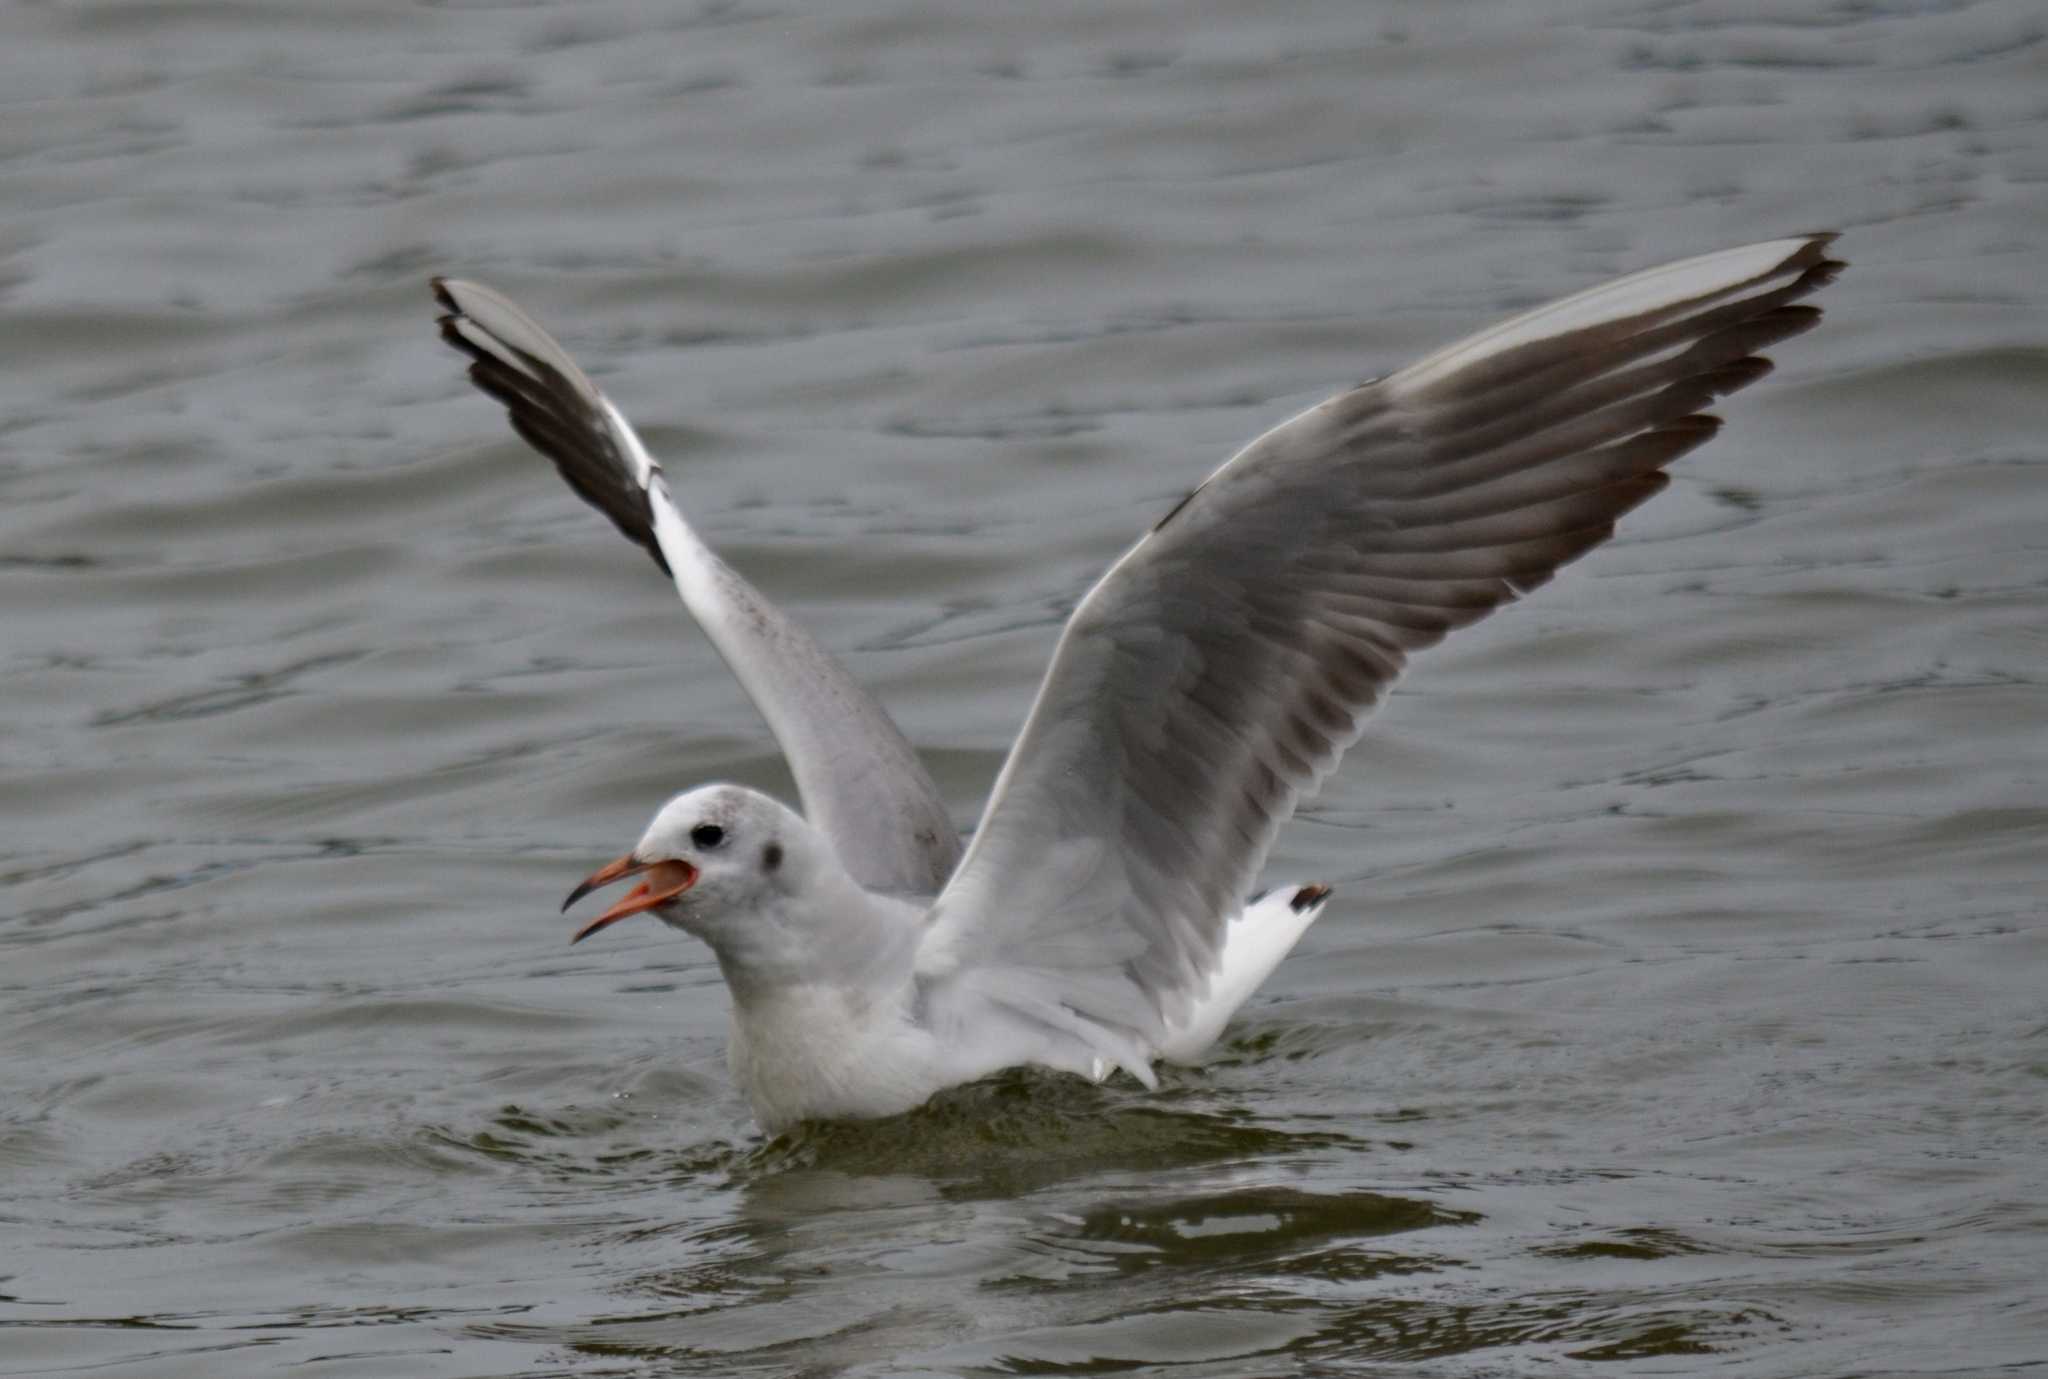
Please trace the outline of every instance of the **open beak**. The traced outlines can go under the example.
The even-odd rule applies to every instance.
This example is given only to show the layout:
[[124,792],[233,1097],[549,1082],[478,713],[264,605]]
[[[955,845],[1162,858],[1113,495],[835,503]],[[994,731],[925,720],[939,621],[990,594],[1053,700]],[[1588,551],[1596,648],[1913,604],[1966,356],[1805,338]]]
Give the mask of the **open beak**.
[[691,888],[699,878],[699,870],[688,862],[672,860],[649,863],[638,861],[629,854],[612,861],[589,876],[572,891],[562,906],[564,911],[593,890],[634,875],[645,873],[647,878],[610,908],[581,927],[572,938],[572,945],[617,921],[653,908],[676,898]]

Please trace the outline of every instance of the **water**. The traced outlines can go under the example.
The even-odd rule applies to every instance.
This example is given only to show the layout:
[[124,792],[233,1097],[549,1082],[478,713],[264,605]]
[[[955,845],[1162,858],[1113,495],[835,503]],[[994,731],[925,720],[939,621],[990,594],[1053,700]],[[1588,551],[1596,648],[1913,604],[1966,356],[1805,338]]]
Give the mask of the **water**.
[[[2048,1369],[2043,741],[2048,424],[2048,30],[2027,3],[1840,5],[1788,22],[1751,3],[1362,7],[1013,7],[18,5],[0,15],[0,666],[7,709],[0,783],[0,1372],[145,1375],[904,1374],[1644,1371],[1796,1376]],[[724,993],[704,952],[646,923],[571,950],[553,902],[679,786],[719,776],[787,790],[772,744],[651,568],[520,446],[432,334],[429,273],[484,277],[540,312],[638,419],[720,547],[877,685],[971,822],[1069,604],[1117,551],[1237,442],[1331,390],[1532,302],[1664,259],[1821,225],[1847,231],[1828,315],[1611,548],[1426,660],[1273,857],[1272,877],[1334,881],[1334,904],[1204,1069],[1168,1072],[1158,1093],[1020,1074],[961,1091],[903,1122],[758,1139],[722,1069]]]

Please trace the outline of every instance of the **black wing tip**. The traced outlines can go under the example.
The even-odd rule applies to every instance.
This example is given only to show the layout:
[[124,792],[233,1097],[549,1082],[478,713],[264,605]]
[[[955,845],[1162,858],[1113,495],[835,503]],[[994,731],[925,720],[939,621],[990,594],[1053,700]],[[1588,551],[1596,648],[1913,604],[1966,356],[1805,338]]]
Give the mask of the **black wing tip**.
[[455,284],[458,280],[442,275],[435,275],[429,279],[429,286],[435,302],[447,314],[442,319],[466,314],[463,306],[455,293]]
[[672,573],[654,531],[651,497],[615,451],[606,420],[554,365],[529,353],[468,314],[454,289],[455,280],[437,275],[429,280],[434,297],[444,312],[436,319],[442,341],[471,360],[467,376],[476,388],[506,408],[513,431],[532,448],[552,461],[572,492],[608,517],[622,534],[645,550],[665,575]]
[[1778,307],[1758,318],[1758,322],[1767,324],[1778,329],[1769,343],[1773,345],[1812,329],[1824,318],[1824,310],[1819,306],[1799,304]]
[[1838,237],[1838,232],[1826,231],[1806,235],[1807,243],[1781,266],[1780,273],[1796,269],[1800,271],[1787,300],[1807,295],[1835,282],[1850,266],[1846,258],[1836,257],[1826,252]]
[[1834,230],[1819,230],[1799,233],[1791,237],[1804,241],[1802,245],[1786,262],[1785,267],[1817,268],[1825,264],[1832,264],[1838,268],[1842,266],[1842,261],[1832,258],[1828,252],[1841,236],[1841,232]]
[[1715,397],[1724,397],[1749,386],[1769,375],[1777,367],[1770,358],[1759,355],[1747,355],[1700,375],[1700,381]]
[[457,310],[437,317],[439,333],[443,342],[477,362],[495,361],[496,357],[468,338],[461,330],[462,324],[471,319]]
[[[1665,490],[1673,481],[1666,469],[1659,468],[1603,486],[1597,492],[1611,504],[1604,516],[1577,532],[1559,533],[1567,543],[1575,544],[1578,539],[1588,536],[1592,538],[1585,546],[1559,562],[1559,566],[1570,563],[1611,538],[1619,520]],[[1704,443],[1719,431],[1721,420],[1709,413],[1682,419],[1694,425],[1658,428],[1672,435],[1672,460]]]

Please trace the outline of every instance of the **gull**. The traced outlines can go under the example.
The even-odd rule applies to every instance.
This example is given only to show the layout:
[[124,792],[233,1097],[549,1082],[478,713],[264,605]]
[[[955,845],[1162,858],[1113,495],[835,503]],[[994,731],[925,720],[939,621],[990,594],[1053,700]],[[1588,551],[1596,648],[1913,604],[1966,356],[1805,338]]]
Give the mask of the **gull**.
[[771,1135],[800,1120],[876,1118],[908,1111],[943,1089],[1027,1063],[1099,1080],[1119,1069],[1155,1088],[1155,1061],[1193,1062],[1323,910],[1329,887],[1292,883],[1245,901],[1280,826],[1332,769],[1412,655],[1534,589],[1613,533],[1617,519],[1667,486],[1666,465],[1710,438],[1721,423],[1702,409],[1769,372],[1759,350],[1813,327],[1820,311],[1795,303],[1836,277],[1830,234],[1809,234],[1712,253],[1616,279],[1498,324],[1391,374],[1342,391],[1253,439],[1163,515],[1083,597],[1067,622],[1029,714],[966,846],[904,734],[839,661],[717,556],[685,519],[663,466],[562,347],[508,298],[475,282],[435,278],[443,338],[471,358],[470,376],[578,494],[649,551],[764,718],[790,765],[803,813],[739,784],[705,784],[668,800],[632,849],[576,885],[563,909],[609,883],[640,878],[626,897],[581,926],[572,942],[643,912],[708,944],[731,993],[730,1067],[759,1125]]

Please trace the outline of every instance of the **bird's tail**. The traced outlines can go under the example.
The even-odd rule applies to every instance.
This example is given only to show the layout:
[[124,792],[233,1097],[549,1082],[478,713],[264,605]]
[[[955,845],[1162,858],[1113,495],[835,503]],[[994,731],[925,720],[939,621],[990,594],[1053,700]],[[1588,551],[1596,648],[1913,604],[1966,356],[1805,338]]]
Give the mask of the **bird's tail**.
[[1214,1043],[1231,1016],[1247,1001],[1321,913],[1331,888],[1319,883],[1281,885],[1252,901],[1227,927],[1217,972],[1206,996],[1195,1003],[1184,1020],[1171,1025],[1157,1053],[1169,1062],[1193,1062]]

